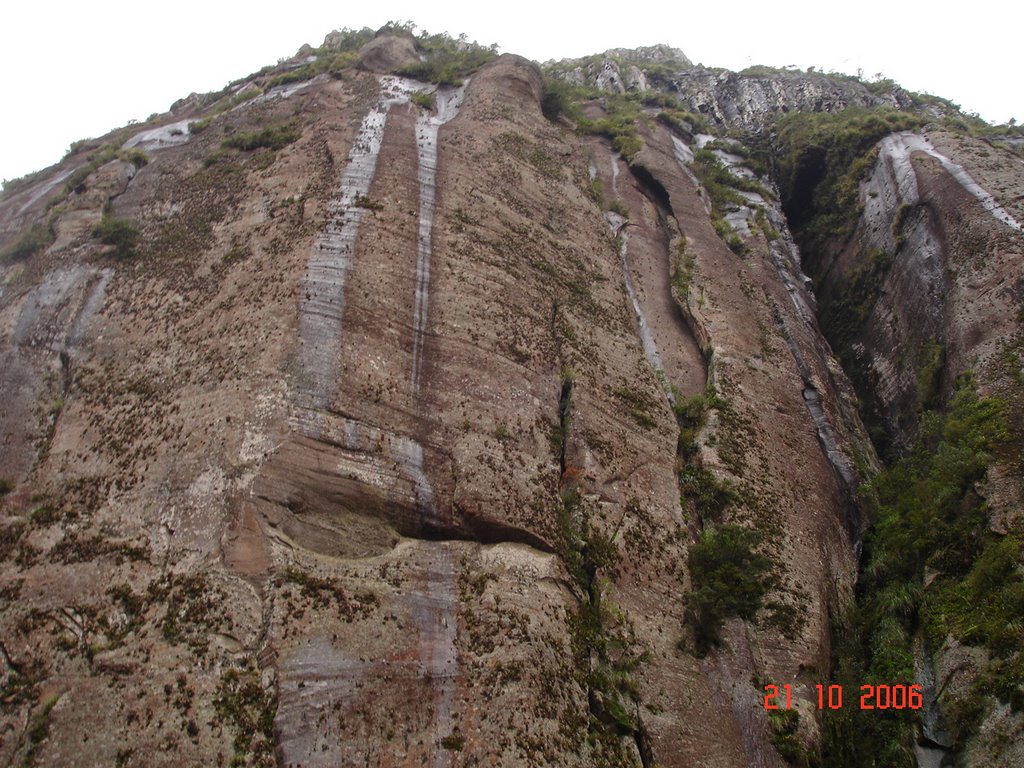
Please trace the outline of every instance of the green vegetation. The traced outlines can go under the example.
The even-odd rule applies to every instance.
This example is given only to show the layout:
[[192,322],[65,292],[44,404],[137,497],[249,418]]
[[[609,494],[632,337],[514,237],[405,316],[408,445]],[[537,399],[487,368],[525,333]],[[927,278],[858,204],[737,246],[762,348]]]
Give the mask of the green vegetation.
[[375,201],[367,195],[357,194],[354,199],[353,204],[357,207],[369,210],[375,212],[383,209],[384,207],[382,203]]
[[[724,218],[726,213],[730,210],[751,204],[737,190],[757,193],[767,200],[773,197],[766,187],[757,181],[734,174],[710,148],[706,147],[695,151],[692,166],[694,172],[707,194],[711,204],[711,213],[712,223],[718,236],[738,255],[745,253],[745,247],[741,239]],[[729,145],[728,150],[733,151],[733,146]]]
[[12,243],[0,253],[0,263],[8,263],[27,259],[44,250],[52,244],[55,238],[52,228],[47,223],[37,222],[26,230]]
[[[757,193],[767,200],[774,196],[764,185],[755,180],[738,175],[732,172],[714,152],[713,141],[705,147],[694,152],[694,172],[707,191],[712,202],[713,210],[717,207],[719,213],[729,204],[743,205],[748,202],[737,190]],[[735,152],[735,146],[729,145],[726,151]]]
[[195,135],[199,134],[208,128],[214,116],[213,114],[207,117],[196,121],[189,122],[188,127],[189,133]]
[[218,604],[226,595],[221,589],[213,589],[205,575],[200,574],[192,576],[168,577],[150,586],[148,596],[150,600],[166,600],[167,610],[160,623],[163,639],[172,644],[186,644],[200,655],[204,655],[208,647],[210,631],[218,627],[223,617]]
[[[149,161],[148,155],[139,148],[119,149],[119,139],[113,142],[101,145],[92,151],[88,156],[86,162],[72,173],[64,184],[62,194],[49,201],[50,215],[46,222],[39,221],[20,234],[13,242],[0,252],[0,263],[8,263],[27,259],[43,251],[55,241],[54,220],[58,211],[53,210],[65,197],[73,192],[81,191],[85,181],[96,169],[115,159],[131,163],[138,169],[144,167]],[[82,142],[72,146],[69,154],[82,147]],[[119,256],[128,252],[119,250]]]
[[676,392],[676,403],[674,407],[675,416],[680,427],[679,444],[679,454],[684,458],[689,460],[695,456],[697,451],[696,441],[700,431],[706,425],[708,409],[717,407],[720,400],[710,391],[706,394],[697,394],[687,398],[683,398]]
[[[657,118],[689,141],[693,131],[703,130],[706,125],[700,116],[681,109],[677,98],[670,94],[651,91],[639,93],[611,94],[592,88],[575,85],[562,78],[560,64],[544,70],[544,89],[542,99],[542,112],[548,120],[557,121],[564,117],[576,123],[577,131],[584,135],[598,135],[610,139],[614,148],[630,162],[644,146],[637,127],[640,121],[649,122],[644,107],[661,107],[662,111]],[[581,108],[582,102],[599,100],[606,113],[604,117],[593,119],[585,117]]]
[[[120,147],[124,140],[123,135],[110,142],[100,145],[87,156],[86,162],[71,174],[65,184],[65,194],[80,191],[85,181],[94,171],[112,160],[116,159],[131,163],[138,169],[148,164],[149,159],[145,152],[138,148],[122,149]],[[72,145],[69,155],[75,151],[76,145]]]
[[685,237],[681,237],[676,248],[676,257],[674,261],[671,282],[672,287],[679,299],[685,302],[689,294],[695,270],[695,257],[686,251],[686,242]]
[[592,120],[581,116],[577,121],[577,129],[581,134],[599,135],[610,139],[615,150],[628,160],[632,160],[644,146],[638,132],[637,122],[644,118],[642,108],[636,100],[623,95],[608,95],[605,100],[605,108],[607,113],[605,117]]
[[[910,454],[876,476],[868,490],[868,498],[874,498],[874,523],[865,540],[865,559],[857,604],[852,606],[834,635],[842,640],[837,650],[836,681],[854,691],[863,683],[906,684],[914,680],[914,636],[923,634],[926,651],[936,651],[950,636],[963,644],[986,649],[989,661],[982,663],[974,688],[961,699],[948,694],[942,701],[943,714],[958,744],[971,733],[994,698],[1017,711],[1024,709],[1024,633],[1019,620],[1024,611],[1024,580],[1021,573],[1021,540],[1016,536],[997,536],[989,527],[987,505],[974,489],[1008,439],[1004,403],[977,395],[971,376],[963,377],[945,411],[929,411],[920,417],[920,440]],[[825,756],[827,765],[862,766],[862,755],[870,753],[881,766],[913,766],[908,746],[913,732],[913,714],[905,711],[867,712],[847,708],[826,718]]]
[[[852,343],[873,309],[881,293],[881,289],[891,263],[891,256],[883,250],[873,249],[868,254],[866,259],[855,268],[849,278],[847,287],[840,296],[826,304],[821,311],[821,325],[830,342],[837,350],[846,370],[850,372],[855,366]],[[858,383],[857,377],[853,375],[854,383]]]
[[721,522],[726,508],[738,499],[738,495],[731,483],[726,480],[720,480],[711,472],[705,468],[693,463],[688,463],[681,470],[679,474],[680,489],[685,498],[693,502],[696,512],[702,522]]
[[[764,601],[764,596],[778,584],[774,566],[768,558],[756,551],[762,545],[762,536],[758,531],[725,521],[726,510],[740,499],[740,492],[727,480],[722,480],[700,463],[697,439],[706,422],[709,410],[716,409],[723,424],[731,409],[709,386],[708,392],[687,398],[677,396],[674,411],[680,429],[678,442],[680,499],[684,509],[691,508],[701,526],[700,540],[689,547],[688,566],[693,588],[684,598],[684,620],[689,630],[691,642],[679,644],[701,658],[720,643],[720,631],[725,620],[732,617],[754,620]],[[787,608],[781,603],[774,603],[770,606],[776,615]]]
[[268,768],[277,765],[273,724],[278,704],[274,690],[264,690],[258,672],[245,669],[228,668],[222,675],[214,702],[218,719],[229,726],[234,733],[234,753],[230,766],[264,766]]
[[850,274],[843,292],[821,305],[819,316],[821,328],[859,395],[861,414],[877,450],[882,457],[890,458],[891,448],[880,401],[877,396],[875,376],[870,355],[854,347],[855,340],[875,307],[892,261],[889,254],[879,249],[871,249]]
[[32,719],[27,732],[28,748],[25,754],[21,766],[25,768],[35,765],[42,742],[49,736],[50,713],[60,698],[60,695],[50,696],[44,703],[40,712]]
[[638,712],[638,690],[632,674],[647,656],[637,652],[635,638],[622,613],[610,598],[610,578],[615,573],[619,557],[618,549],[612,540],[592,524],[575,488],[563,488],[559,513],[559,554],[584,597],[570,620],[571,642],[579,684],[588,692],[587,699],[590,705],[589,729],[592,742],[598,742],[605,753],[616,755],[622,746],[621,736],[638,734],[640,727]]
[[365,617],[380,603],[376,595],[368,591],[353,596],[348,594],[342,586],[332,579],[317,576],[295,567],[289,567],[280,574],[278,585],[293,584],[299,586],[302,597],[310,600],[315,609],[325,609],[334,603],[339,616],[349,621]]
[[770,741],[784,759],[793,764],[807,764],[809,756],[806,749],[798,737],[800,714],[794,709],[781,709],[768,712],[770,732]]
[[299,139],[301,135],[296,128],[286,125],[266,127],[258,131],[237,133],[230,136],[223,141],[221,147],[248,151],[260,148],[268,148],[272,150],[279,150]]
[[658,402],[644,391],[625,385],[616,388],[613,392],[615,396],[626,408],[631,416],[638,425],[646,429],[652,429],[656,424],[653,414],[658,410]]
[[544,81],[544,86],[541,103],[543,115],[549,120],[554,122],[564,115],[574,119],[578,117],[578,101],[584,89],[573,86],[563,79],[545,74]]
[[149,157],[145,151],[139,148],[135,147],[133,148],[119,150],[116,155],[118,159],[131,163],[136,169],[140,169],[149,163]]
[[916,381],[917,385],[918,407],[923,410],[933,410],[940,405],[941,389],[943,374],[945,367],[945,346],[935,341],[931,341],[924,345],[921,351],[921,363],[918,367]]
[[765,595],[773,585],[773,566],[770,560],[755,551],[761,543],[761,536],[756,531],[733,524],[725,524],[712,528],[704,528],[700,540],[689,548],[688,567],[692,581],[692,590],[684,598],[686,608],[685,619],[692,631],[695,653],[702,658],[713,647],[720,643],[720,631],[725,619],[732,617],[754,620]]
[[[644,146],[637,129],[638,121],[647,119],[643,109],[643,98],[637,94],[609,94],[593,89],[571,84],[555,75],[551,69],[545,72],[542,112],[550,121],[557,121],[563,116],[575,122],[579,134],[604,136],[611,141],[616,151],[620,152],[627,160],[631,160]],[[607,114],[603,118],[592,119],[584,117],[581,107],[583,102],[600,99]]]
[[434,92],[425,92],[420,91],[410,94],[410,101],[426,111],[433,111],[436,106],[436,96]]
[[882,138],[892,132],[919,128],[929,120],[926,116],[888,109],[851,108],[841,112],[793,113],[781,116],[776,123],[775,154],[778,159],[775,170],[783,195],[784,206],[802,244],[809,249],[823,247],[828,239],[845,240],[852,231],[852,226],[859,213],[858,184],[874,164],[873,146]]
[[137,255],[135,250],[139,237],[139,230],[133,223],[125,219],[115,218],[105,214],[102,219],[92,228],[92,236],[104,244],[114,246],[113,255],[117,258],[123,260],[129,259]]
[[441,745],[445,750],[461,752],[464,746],[464,738],[457,728],[450,734],[441,739]]
[[321,48],[316,55],[316,60],[307,64],[286,71],[269,78],[264,85],[263,92],[272,88],[292,83],[305,81],[324,73],[334,74],[352,65],[357,59],[357,51],[328,51]]
[[390,23],[388,27],[390,31],[407,33],[412,37],[417,51],[424,60],[418,64],[402,69],[399,74],[420,80],[445,85],[461,86],[464,79],[492,60],[497,57],[497,45],[483,46],[474,41],[470,43],[464,34],[455,39],[445,33],[431,34],[424,30],[414,36],[415,25]]

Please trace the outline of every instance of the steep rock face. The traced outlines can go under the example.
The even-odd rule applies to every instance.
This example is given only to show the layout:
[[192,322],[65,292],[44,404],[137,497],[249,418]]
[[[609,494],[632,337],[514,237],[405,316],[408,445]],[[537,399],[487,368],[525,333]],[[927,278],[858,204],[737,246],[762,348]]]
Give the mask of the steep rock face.
[[[1024,163],[1012,153],[989,142],[933,128],[895,133],[878,142],[873,161],[859,186],[860,214],[848,239],[814,254],[806,263],[817,284],[820,306],[848,336],[851,367],[869,416],[893,453],[907,452],[918,438],[922,413],[949,399],[963,374],[970,371],[980,395],[998,398],[1003,404],[1011,447],[1020,438],[1022,404],[1020,388],[1021,304],[1024,281],[1024,209],[1021,204]],[[993,707],[974,737],[955,743],[948,730],[960,722],[957,708],[981,687],[992,660],[981,646],[950,634],[916,649],[917,676],[934,694],[917,747],[921,764],[932,764],[955,747],[969,764],[1013,764],[1021,760],[1017,742],[1000,741],[994,732],[1020,732],[1021,714],[1006,706]],[[984,479],[969,492],[970,499],[982,501],[982,527],[996,540],[1020,530],[1024,494],[1019,463],[1012,448],[998,452]],[[943,575],[940,567],[929,579]]]
[[[776,117],[789,112],[838,112],[851,107],[867,108],[886,107],[905,109],[915,105],[915,98],[897,86],[875,92],[855,79],[810,72],[757,68],[739,73],[693,66],[679,51],[676,57],[671,51],[647,53],[648,48],[635,51],[615,50],[591,59],[562,61],[557,64],[557,76],[571,83],[613,93],[639,92],[652,89],[672,92],[685,108],[720,126],[747,131],[760,132],[768,128]],[[944,105],[937,102],[929,108],[938,116],[948,111]]]
[[[948,397],[958,372],[974,368],[986,387],[999,378],[1002,355],[1013,348],[1017,331],[1016,310],[1022,294],[1021,225],[1024,215],[1018,195],[1020,159],[987,144],[939,131],[894,133],[879,144],[876,162],[859,190],[863,211],[853,235],[843,249],[809,262],[809,270],[820,283],[818,293],[823,305],[836,301],[850,290],[857,273],[881,261],[880,291],[866,298],[871,304],[854,342],[882,408],[881,415],[897,446],[906,450],[916,435],[916,415],[933,386]],[[919,374],[940,347],[939,381],[922,381]]]
[[[416,64],[420,61],[412,41],[408,37],[382,36],[373,40],[361,49],[356,65],[365,70],[373,72],[390,72],[403,69]],[[329,34],[325,42],[325,47],[331,47],[331,38]]]
[[859,82],[797,72],[775,71],[765,75],[752,75],[702,70],[679,72],[673,79],[673,85],[683,102],[693,111],[709,117],[719,124],[733,126],[748,130],[762,130],[777,115],[789,112],[836,112],[851,107],[867,107],[888,106],[903,108],[911,106],[912,101],[906,93],[898,89],[883,95],[876,95]]
[[611,49],[599,55],[577,60],[566,60],[558,63],[563,79],[577,85],[595,87],[599,90],[611,93],[642,92],[648,90],[651,84],[647,72],[648,68],[678,70],[693,67],[692,63],[681,50],[663,44],[635,49]]
[[[757,680],[789,684],[800,721],[788,747],[812,749],[820,736],[814,689],[831,664],[830,616],[852,592],[862,522],[855,500],[857,472],[876,463],[849,385],[817,327],[814,298],[771,182],[728,210],[724,222],[739,238],[738,254],[722,240],[692,162],[710,135],[689,143],[652,118],[637,125],[644,148],[628,162],[603,137],[581,137],[541,116],[542,78],[535,64],[506,54],[456,86],[437,86],[394,75],[419,59],[409,38],[382,34],[360,50],[357,67],[297,80],[236,83],[219,98],[179,101],[174,113],[106,138],[117,149],[145,149],[148,165],[88,144],[0,199],[0,244],[46,218],[54,239],[42,252],[4,267],[0,305],[4,394],[0,478],[14,485],[2,508],[0,646],[5,696],[0,753],[7,763],[173,765],[231,760],[260,765],[784,765]],[[974,229],[926,208],[931,189],[1020,221],[1019,202],[921,180],[904,242],[914,244],[900,301],[870,326],[872,346],[907,345],[899,329],[923,322],[952,338],[948,316],[970,305],[949,355],[997,349],[976,293],[937,312],[927,300],[950,286],[930,243],[971,237]],[[694,653],[689,553],[726,524],[757,531],[771,567],[757,620],[726,616],[719,645]],[[753,129],[774,112],[878,103],[862,86],[825,85],[813,77],[738,78],[700,72],[675,78],[685,103],[723,122]],[[950,173],[933,153],[878,167],[865,187],[864,249],[896,244],[883,222],[909,200],[907,173]],[[641,64],[689,63],[678,50],[611,51],[581,75],[612,91],[649,85]],[[113,218],[138,229],[132,256],[93,237],[94,225]],[[826,302],[862,253],[853,249],[818,269]],[[984,294],[1019,302],[1018,288],[975,266]],[[892,408],[904,408],[910,368],[894,354]],[[714,510],[687,484],[696,476],[720,491]],[[701,425],[686,415],[703,394],[713,403]],[[987,186],[986,165],[960,161]],[[608,106],[593,100],[583,110],[596,119]],[[939,154],[952,138],[931,137]]]

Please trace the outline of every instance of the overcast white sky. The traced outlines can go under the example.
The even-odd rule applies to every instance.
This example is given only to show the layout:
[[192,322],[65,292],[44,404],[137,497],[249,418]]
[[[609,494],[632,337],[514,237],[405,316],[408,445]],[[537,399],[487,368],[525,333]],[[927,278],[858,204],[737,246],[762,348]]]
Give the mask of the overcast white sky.
[[217,0],[104,0],[69,2],[10,0],[0,12],[0,69],[4,78],[4,118],[0,124],[0,179],[12,179],[58,161],[73,140],[102,134],[133,119],[143,119],[189,93],[211,91],[292,53],[303,43],[318,45],[329,30],[342,27],[379,27],[389,20],[410,20],[430,31],[464,32],[472,39],[538,60],[581,56],[613,48],[665,43],[682,49],[696,63],[738,69],[754,64],[808,67],[891,77],[909,89],[943,95],[992,122],[1024,121],[1020,34],[1024,20],[1024,4],[1018,0],[990,3],[933,3],[868,0],[774,0],[663,4],[659,2],[579,3],[528,0],[433,3],[385,0],[354,3],[295,0],[240,3],[231,8]]

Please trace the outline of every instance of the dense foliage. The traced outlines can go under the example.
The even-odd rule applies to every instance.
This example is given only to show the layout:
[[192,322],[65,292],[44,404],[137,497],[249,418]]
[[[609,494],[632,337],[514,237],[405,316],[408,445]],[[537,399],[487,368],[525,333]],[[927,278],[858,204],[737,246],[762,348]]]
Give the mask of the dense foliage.
[[725,524],[717,527],[704,529],[699,542],[689,548],[688,567],[692,581],[692,591],[685,596],[686,618],[692,630],[697,655],[702,656],[719,643],[721,626],[727,618],[736,617],[753,620],[761,606],[765,595],[772,586],[772,562],[755,550],[761,539],[755,531],[733,524]]
[[[987,504],[974,488],[985,476],[992,458],[1008,437],[1002,402],[977,396],[972,378],[964,377],[945,411],[932,411],[922,415],[920,440],[911,454],[878,475],[869,486],[875,502],[874,524],[866,538],[859,598],[838,629],[836,681],[852,692],[865,683],[889,684],[910,683],[915,679],[915,637],[923,640],[926,651],[937,651],[950,637],[962,644],[983,647],[989,654],[972,691],[964,697],[944,696],[941,707],[954,738],[968,735],[991,702],[990,695],[1018,710],[1024,709],[1021,669],[1024,650],[1024,580],[1021,575],[1021,543],[1016,537],[995,535],[989,528]],[[864,754],[871,754],[880,766],[914,766],[910,745],[914,716],[910,711],[865,711],[847,708],[827,718],[825,751],[826,765],[865,766]]]

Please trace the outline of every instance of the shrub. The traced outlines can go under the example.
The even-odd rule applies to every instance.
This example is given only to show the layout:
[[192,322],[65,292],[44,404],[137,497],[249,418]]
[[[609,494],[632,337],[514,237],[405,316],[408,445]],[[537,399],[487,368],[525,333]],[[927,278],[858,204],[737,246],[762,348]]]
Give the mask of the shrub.
[[919,407],[924,410],[937,408],[940,401],[942,379],[945,366],[945,346],[933,341],[924,345],[921,352],[922,362],[917,371],[917,391]]
[[798,734],[800,715],[795,709],[784,709],[768,712],[769,725],[771,733],[770,740],[783,758],[789,762],[794,763],[804,760],[806,756],[806,751],[799,739]]
[[[686,243],[685,238],[681,238],[677,250],[677,257],[673,266],[672,279],[672,286],[680,298],[685,300],[688,296],[695,269],[695,256],[686,252]],[[677,418],[681,415],[677,407]]]
[[547,120],[557,121],[562,114],[572,120],[579,120],[581,116],[579,106],[582,101],[599,96],[598,91],[573,84],[561,78],[553,70],[544,70],[544,86],[541,103],[542,111]]
[[235,134],[222,141],[222,147],[249,151],[260,148],[268,148],[276,151],[299,139],[301,134],[294,128],[290,126],[275,126],[252,132],[244,132]]
[[47,248],[54,240],[54,234],[48,224],[37,222],[24,232],[10,245],[0,253],[0,262],[9,262],[25,260]]
[[701,657],[720,642],[720,629],[726,618],[735,617],[752,620],[760,608],[765,594],[773,583],[773,565],[769,559],[754,550],[762,542],[758,532],[733,524],[727,524],[703,530],[700,540],[689,548],[688,563],[693,589],[685,596],[686,620],[692,630],[696,654]]
[[415,92],[410,95],[410,100],[415,104],[423,109],[430,111],[434,111],[436,104],[436,96],[434,92],[428,92],[418,91],[420,92]]
[[210,124],[212,120],[212,116],[195,121],[189,122],[188,125],[189,134],[197,135],[206,129]]
[[357,207],[369,210],[375,212],[383,209],[384,207],[382,203],[375,201],[367,195],[361,194],[357,194],[354,199],[353,204]]
[[464,738],[457,730],[441,739],[441,744],[442,748],[449,751],[462,751],[464,744]]
[[145,151],[136,147],[128,149],[122,149],[117,152],[117,157],[123,161],[131,163],[136,169],[140,169],[148,164],[150,158]]
[[231,765],[271,765],[275,764],[273,722],[279,705],[275,693],[263,689],[258,672],[228,668],[222,675],[213,704],[219,721],[226,724],[234,733],[234,743],[235,755]]
[[703,467],[688,463],[681,471],[679,476],[680,490],[684,497],[692,501],[702,522],[720,522],[723,514],[728,505],[737,499],[737,493],[730,483],[720,480],[711,472]]
[[[444,33],[432,35],[423,30],[414,40],[417,51],[425,59],[419,63],[403,69],[398,74],[437,84],[458,86],[462,84],[464,78],[474,72],[497,56],[497,49],[494,45],[486,47],[475,42],[469,42],[464,35],[455,39]],[[411,31],[411,27],[401,27],[407,31]]]
[[93,227],[92,236],[106,245],[114,246],[113,255],[120,259],[127,259],[136,255],[135,249],[139,236],[138,228],[131,222],[127,220],[104,215],[100,222]]

